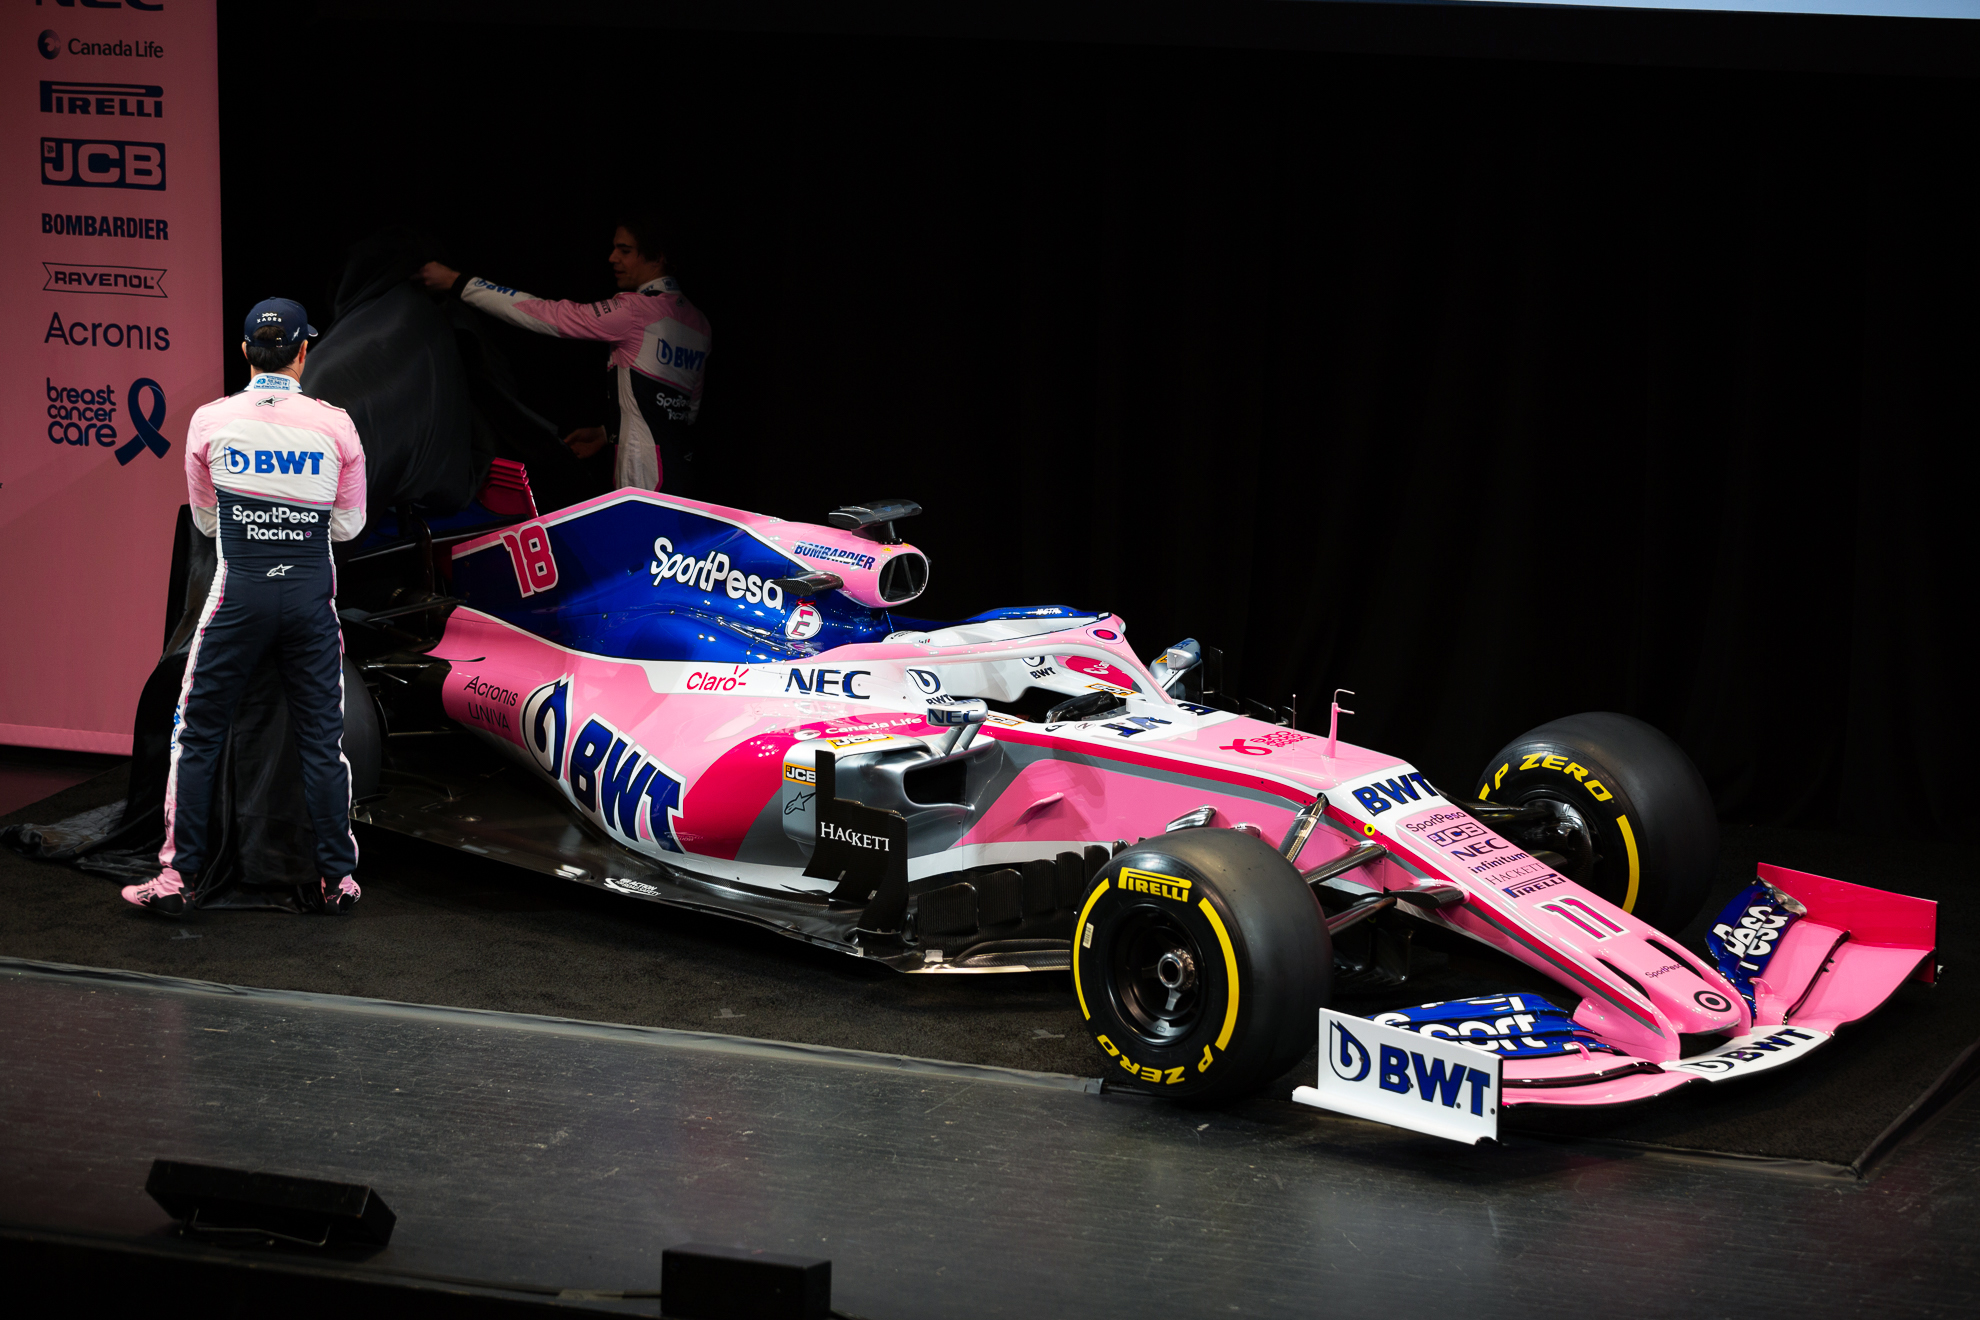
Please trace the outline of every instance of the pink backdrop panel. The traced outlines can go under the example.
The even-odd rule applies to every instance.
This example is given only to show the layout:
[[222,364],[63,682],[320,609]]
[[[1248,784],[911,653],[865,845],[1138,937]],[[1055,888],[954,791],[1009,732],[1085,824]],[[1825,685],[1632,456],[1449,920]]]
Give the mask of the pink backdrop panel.
[[0,272],[4,272],[0,388],[7,424],[0,440],[0,675],[0,743],[128,753],[136,699],[160,652],[174,520],[185,498],[184,437],[192,410],[220,394],[227,339],[222,310],[215,0],[16,0],[0,33],[0,91],[6,184],[0,188]]

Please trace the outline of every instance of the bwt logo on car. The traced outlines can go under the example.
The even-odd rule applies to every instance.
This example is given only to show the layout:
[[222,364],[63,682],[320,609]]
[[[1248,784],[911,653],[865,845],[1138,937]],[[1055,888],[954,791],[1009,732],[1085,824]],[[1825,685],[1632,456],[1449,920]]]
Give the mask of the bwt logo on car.
[[1353,789],[1353,795],[1372,816],[1390,810],[1391,806],[1424,800],[1433,802],[1441,800],[1440,796],[1429,784],[1422,772],[1412,772],[1384,781],[1377,781],[1369,786]]
[[41,183],[50,186],[110,188],[164,191],[166,186],[164,144],[155,142],[99,141],[45,137],[41,139]]
[[1362,1083],[1373,1075],[1379,1088],[1404,1096],[1415,1094],[1427,1102],[1439,1102],[1448,1108],[1457,1108],[1468,1086],[1470,1113],[1484,1116],[1487,1093],[1494,1083],[1491,1074],[1450,1060],[1426,1059],[1423,1053],[1385,1044],[1378,1047],[1379,1059],[1338,1021],[1329,1020],[1328,1063],[1335,1076],[1347,1083]]
[[581,810],[620,840],[633,846],[641,842],[641,822],[645,823],[647,839],[662,850],[683,852],[673,824],[680,812],[683,781],[655,757],[601,717],[593,716],[580,728],[571,741],[566,763],[566,781],[572,798]]
[[229,473],[238,475],[250,472],[264,474],[319,475],[323,453],[319,451],[292,451],[256,450],[244,452],[230,445],[224,448],[223,454]]

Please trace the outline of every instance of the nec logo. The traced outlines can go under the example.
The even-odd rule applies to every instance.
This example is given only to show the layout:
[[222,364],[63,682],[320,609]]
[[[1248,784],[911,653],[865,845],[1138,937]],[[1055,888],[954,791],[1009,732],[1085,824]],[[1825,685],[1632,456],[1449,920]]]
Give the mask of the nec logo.
[[148,84],[76,82],[42,80],[40,84],[40,110],[44,113],[162,119],[163,86]]
[[320,475],[323,453],[319,451],[284,451],[256,450],[248,453],[228,445],[223,452],[228,472],[237,475],[253,472],[263,474]]
[[160,143],[92,141],[43,137],[41,141],[41,180],[44,185],[163,191],[166,186],[164,145]]

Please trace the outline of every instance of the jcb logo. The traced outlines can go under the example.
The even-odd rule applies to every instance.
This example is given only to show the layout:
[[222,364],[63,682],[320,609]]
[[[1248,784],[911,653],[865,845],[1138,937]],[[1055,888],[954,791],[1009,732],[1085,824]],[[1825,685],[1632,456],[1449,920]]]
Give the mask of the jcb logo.
[[165,187],[165,149],[162,143],[93,141],[43,137],[41,143],[43,185],[164,191]]

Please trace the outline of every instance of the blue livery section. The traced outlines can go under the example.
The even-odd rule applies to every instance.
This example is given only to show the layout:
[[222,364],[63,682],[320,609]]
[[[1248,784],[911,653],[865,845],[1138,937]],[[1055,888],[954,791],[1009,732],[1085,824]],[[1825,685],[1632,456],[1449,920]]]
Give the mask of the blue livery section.
[[629,659],[756,663],[801,658],[842,644],[879,641],[896,628],[885,612],[869,610],[833,591],[803,601],[788,599],[772,583],[809,570],[731,522],[643,500],[627,498],[561,521],[540,520],[505,530],[501,540],[454,559],[454,592],[469,606],[572,650]]
[[1538,1058],[1585,1051],[1619,1052],[1598,1040],[1561,1009],[1538,996],[1521,993],[1445,1001],[1373,1015],[1372,1022],[1493,1051],[1505,1058]]
[[[453,559],[453,592],[470,607],[568,649],[617,658],[747,664],[801,659],[839,646],[882,641],[890,632],[935,629],[951,625],[868,609],[836,591],[790,600],[774,583],[817,568],[781,553],[735,523],[643,499],[626,497],[563,520],[541,519],[506,528],[498,540]],[[996,608],[960,622],[1087,615],[1066,606]]]
[[1736,988],[1752,1010],[1758,1013],[1753,980],[1762,974],[1779,946],[1780,939],[1799,916],[1770,885],[1757,881],[1733,899],[1706,934],[1706,944],[1722,976]]

